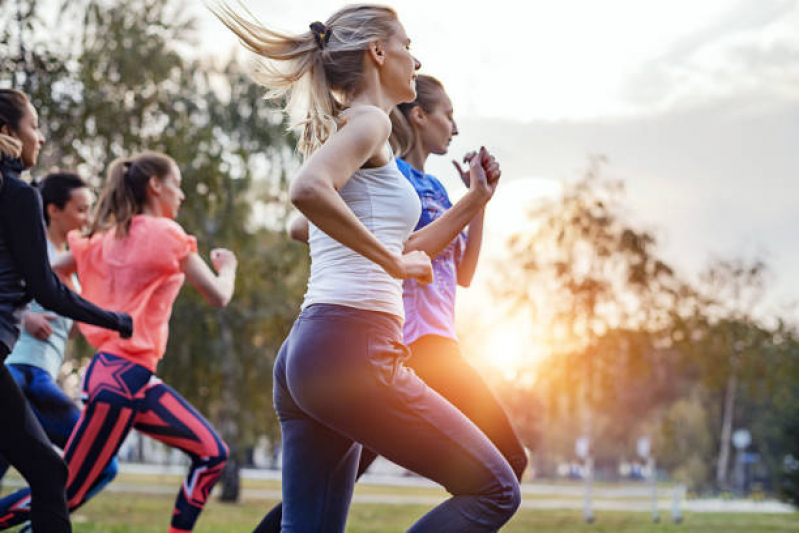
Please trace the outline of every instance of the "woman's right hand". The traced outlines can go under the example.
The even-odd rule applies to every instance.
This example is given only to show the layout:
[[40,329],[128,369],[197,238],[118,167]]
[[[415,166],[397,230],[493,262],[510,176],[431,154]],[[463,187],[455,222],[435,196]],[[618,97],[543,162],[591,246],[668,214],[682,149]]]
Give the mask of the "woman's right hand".
[[50,313],[38,313],[30,312],[25,315],[23,322],[26,331],[35,338],[41,341],[47,341],[53,332],[51,322],[55,321],[58,317],[57,315]]
[[396,264],[388,273],[393,277],[400,279],[413,279],[422,284],[430,284],[433,280],[433,272],[431,258],[424,252],[416,250],[408,252],[397,258]]

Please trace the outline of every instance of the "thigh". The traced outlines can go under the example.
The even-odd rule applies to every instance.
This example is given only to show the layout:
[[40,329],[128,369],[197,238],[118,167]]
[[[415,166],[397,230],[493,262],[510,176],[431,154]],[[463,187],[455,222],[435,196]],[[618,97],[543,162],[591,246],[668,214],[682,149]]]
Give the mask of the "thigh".
[[0,363],[0,426],[3,430],[0,434],[0,454],[25,475],[32,468],[36,467],[36,463],[42,456],[42,452],[51,451],[51,445],[18,385],[5,365]]
[[64,456],[69,468],[69,480],[67,490],[70,507],[74,508],[84,502],[87,495],[114,457],[131,428],[142,399],[142,393],[152,374],[146,368],[116,356],[99,353],[93,359],[86,371],[83,382],[83,396],[85,404],[78,422],[70,437],[64,450]]
[[178,393],[159,379],[153,377],[144,390],[134,424],[135,429],[159,441],[199,457],[218,457],[227,455],[227,447],[211,425],[201,414]]
[[516,462],[527,458],[524,448],[500,402],[478,371],[464,359],[457,342],[440,337],[426,336],[411,344],[412,355],[407,364],[426,383],[445,398],[480,428],[510,461]]
[[[293,346],[298,329],[296,324],[281,348],[275,363],[273,392],[275,406],[281,426],[282,440],[282,484],[283,498],[282,531],[289,532],[296,531],[343,532],[353,491],[361,448],[358,444],[310,416],[296,403],[288,385],[287,366],[289,347]],[[295,387],[304,387],[299,383],[295,383]]]
[[455,407],[432,389],[403,364],[410,352],[401,342],[401,325],[386,319],[379,313],[362,312],[372,316],[354,313],[355,319],[310,320],[299,324],[297,339],[289,346],[286,371],[288,387],[294,400],[303,411],[325,426],[402,466],[440,483],[454,494],[484,493],[493,490],[514,491],[514,476],[507,462],[484,434]]
[[41,369],[36,369],[27,392],[27,396],[47,435],[56,446],[63,449],[80,416],[80,410],[77,406],[58,386],[49,374]]

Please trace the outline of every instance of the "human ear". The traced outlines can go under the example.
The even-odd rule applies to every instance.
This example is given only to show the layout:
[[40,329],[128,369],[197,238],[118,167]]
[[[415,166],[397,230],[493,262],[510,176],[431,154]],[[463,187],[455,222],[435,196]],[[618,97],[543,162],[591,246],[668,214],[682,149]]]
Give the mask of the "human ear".
[[427,114],[420,105],[415,105],[410,111],[408,118],[411,123],[415,125],[421,125],[426,122]]
[[385,46],[381,41],[377,40],[369,43],[368,53],[372,59],[376,62],[378,66],[383,66],[385,62]]

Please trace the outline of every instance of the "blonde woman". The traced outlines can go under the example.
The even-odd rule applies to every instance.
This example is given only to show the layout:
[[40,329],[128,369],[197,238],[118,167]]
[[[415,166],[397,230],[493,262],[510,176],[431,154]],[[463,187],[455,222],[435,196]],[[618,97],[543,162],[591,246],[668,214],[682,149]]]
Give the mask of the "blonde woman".
[[309,221],[311,274],[301,313],[279,353],[275,366],[274,399],[283,434],[283,532],[344,532],[362,445],[446,487],[453,496],[426,514],[410,530],[415,532],[496,531],[513,515],[521,500],[515,473],[489,439],[458,410],[403,365],[410,353],[403,341],[402,279],[432,282],[431,251],[446,247],[486,204],[495,187],[486,177],[497,172],[497,164],[484,149],[469,162],[472,186],[465,199],[448,212],[444,222],[413,232],[422,208],[411,183],[398,171],[388,140],[392,128],[388,112],[399,103],[414,100],[417,61],[409,51],[410,41],[392,8],[359,4],[339,10],[324,23],[311,23],[309,31],[296,36],[278,33],[240,16],[224,5],[213,9],[222,21],[239,36],[245,46],[263,59],[257,79],[268,88],[272,97],[288,96],[288,111],[302,113],[300,149],[307,159],[291,187],[291,201]]

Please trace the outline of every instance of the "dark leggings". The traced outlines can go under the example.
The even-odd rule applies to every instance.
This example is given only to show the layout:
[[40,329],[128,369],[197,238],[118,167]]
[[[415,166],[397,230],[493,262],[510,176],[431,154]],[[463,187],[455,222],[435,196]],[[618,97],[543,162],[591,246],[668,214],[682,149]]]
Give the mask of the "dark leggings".
[[[520,481],[528,463],[526,453],[504,410],[481,376],[462,356],[458,343],[454,340],[438,336],[429,335],[422,337],[409,345],[411,356],[404,364],[410,368],[428,385],[456,407],[479,427],[505,457]],[[282,504],[278,503],[265,517],[254,533],[277,533],[281,531]],[[364,447],[361,453],[357,476],[361,476],[377,458],[378,454]]]
[[[30,518],[33,530],[37,532],[58,533],[71,532],[66,500],[65,489],[68,473],[65,463],[52,447],[36,417],[4,363],[9,351],[0,343],[0,425],[3,429],[0,438],[0,452],[22,475],[31,487],[31,497],[18,504],[30,509]],[[0,526],[4,525],[7,517],[4,513],[0,518]]]

